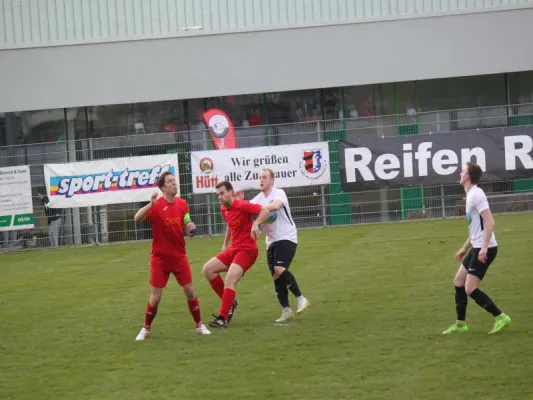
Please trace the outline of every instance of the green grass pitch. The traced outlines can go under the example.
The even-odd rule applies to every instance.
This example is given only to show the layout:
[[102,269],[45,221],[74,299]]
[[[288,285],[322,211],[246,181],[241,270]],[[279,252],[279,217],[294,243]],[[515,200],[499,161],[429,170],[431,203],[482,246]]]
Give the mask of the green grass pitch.
[[[285,327],[273,324],[280,312],[265,260],[263,239],[260,259],[236,288],[240,306],[230,326],[204,338],[196,334],[183,294],[172,277],[165,291],[150,339],[142,343],[134,340],[141,327],[149,292],[148,279],[149,243],[5,254],[0,256],[0,399],[77,399],[114,400],[157,399],[449,399],[533,399],[532,289],[533,285],[533,214],[495,216],[499,253],[481,286],[513,320],[512,325],[499,335],[487,336],[494,319],[470,300],[467,311],[470,333],[443,337],[440,332],[455,320],[453,279],[458,263],[452,258],[468,234],[464,219],[318,229],[300,231],[300,244],[292,269],[312,307]],[[202,265],[221,248],[222,238],[196,238],[187,242],[190,262],[204,320],[219,310],[219,301],[201,274]]]

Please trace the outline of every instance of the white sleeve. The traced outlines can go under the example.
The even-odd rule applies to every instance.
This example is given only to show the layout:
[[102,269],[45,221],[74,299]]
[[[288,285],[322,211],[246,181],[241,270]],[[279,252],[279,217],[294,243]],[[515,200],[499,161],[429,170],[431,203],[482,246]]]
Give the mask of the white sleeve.
[[484,211],[489,208],[488,200],[485,194],[483,193],[478,193],[480,194],[476,194],[475,198],[474,205],[479,214],[480,214]]
[[277,192],[275,199],[275,200],[279,200],[285,205],[288,203],[288,199],[285,193],[282,189],[278,189]]

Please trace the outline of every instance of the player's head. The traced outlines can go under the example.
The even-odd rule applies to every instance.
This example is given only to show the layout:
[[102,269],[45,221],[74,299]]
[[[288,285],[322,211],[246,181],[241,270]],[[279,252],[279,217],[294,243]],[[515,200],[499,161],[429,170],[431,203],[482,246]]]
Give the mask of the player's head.
[[261,191],[268,191],[272,188],[274,184],[275,176],[273,170],[269,168],[265,168],[260,172],[259,179],[259,186]]
[[163,173],[159,176],[158,182],[158,186],[161,191],[165,194],[169,195],[174,196],[177,194],[177,183],[175,178],[173,174],[167,171]]
[[234,193],[232,184],[230,182],[226,181],[221,181],[223,182],[219,182],[216,186],[217,196],[220,203],[228,207],[232,205]]
[[475,163],[471,162],[467,162],[464,166],[461,172],[460,177],[460,185],[464,185],[468,183],[475,185],[479,183],[481,179],[482,175],[482,170],[480,166]]

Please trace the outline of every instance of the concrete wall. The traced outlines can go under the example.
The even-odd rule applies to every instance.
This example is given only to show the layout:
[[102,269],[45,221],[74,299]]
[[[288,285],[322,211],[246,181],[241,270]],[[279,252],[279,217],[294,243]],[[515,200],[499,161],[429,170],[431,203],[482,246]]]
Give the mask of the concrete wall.
[[0,51],[0,112],[191,98],[353,85],[533,70],[533,53],[527,39],[533,37],[533,8],[526,9],[429,18],[405,19],[386,22],[359,23],[226,34],[203,34],[187,37],[12,50]]
[[67,0],[63,1],[39,0],[0,0],[0,48],[29,47],[123,40],[134,40],[164,36],[175,36],[183,34],[183,28],[198,26],[212,33],[241,29],[293,27],[311,24],[323,24],[437,15],[466,12],[480,12],[500,9],[533,6],[533,0],[330,0]]

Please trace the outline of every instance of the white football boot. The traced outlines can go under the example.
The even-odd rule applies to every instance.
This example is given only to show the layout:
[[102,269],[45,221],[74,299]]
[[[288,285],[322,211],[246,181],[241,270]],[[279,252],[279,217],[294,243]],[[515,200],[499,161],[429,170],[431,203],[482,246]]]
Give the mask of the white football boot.
[[201,335],[211,335],[211,333],[202,322],[196,329],[197,333]]
[[299,314],[309,307],[310,303],[305,297],[301,296],[297,298],[298,305],[297,310],[297,314]]
[[150,330],[144,327],[143,327],[139,333],[136,338],[136,341],[140,341],[144,340],[148,338],[150,334]]
[[294,313],[290,307],[284,307],[282,310],[282,314],[280,318],[279,318],[274,321],[279,323],[282,322],[286,322],[292,320],[294,317]]

